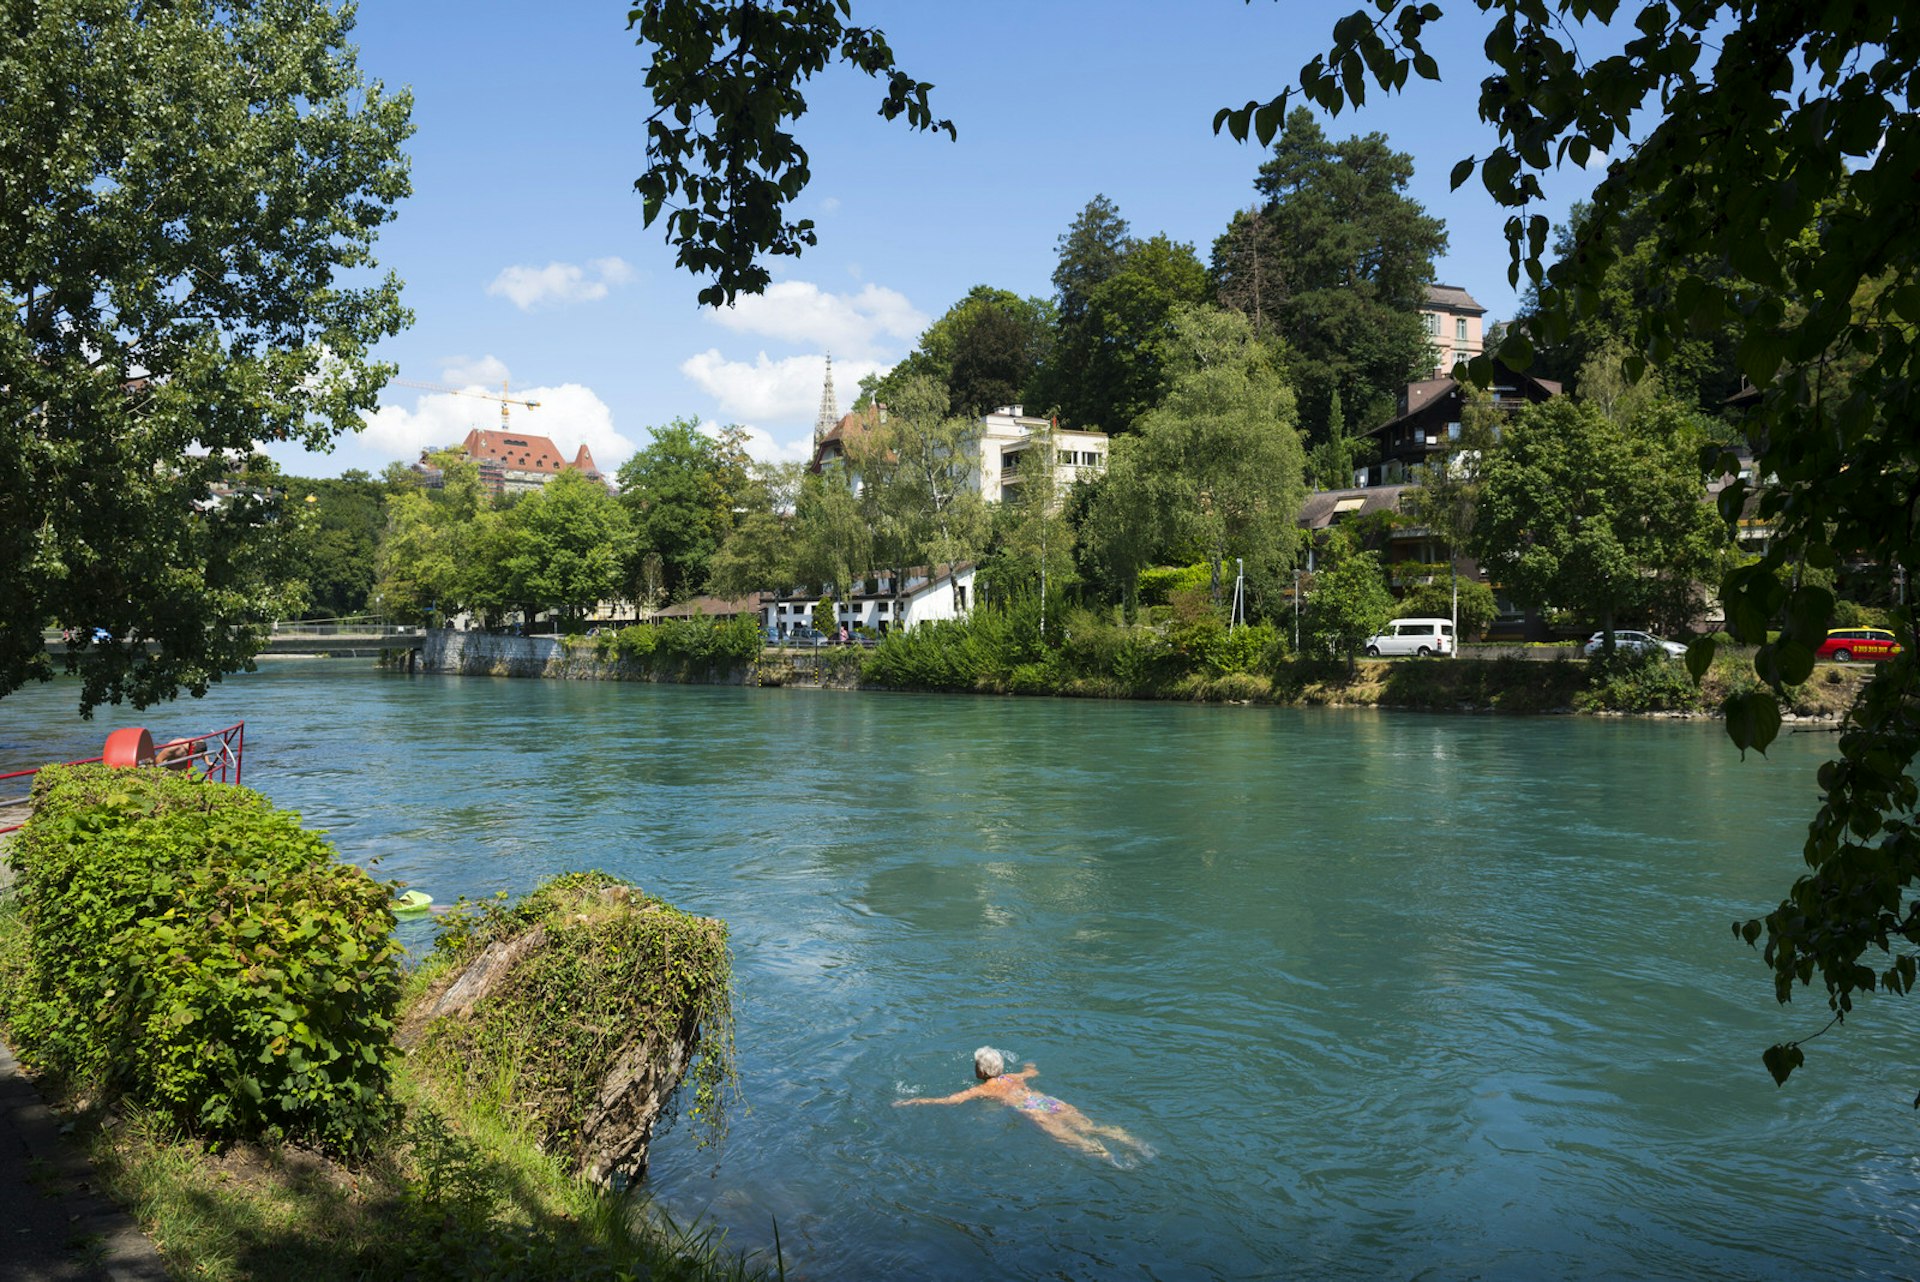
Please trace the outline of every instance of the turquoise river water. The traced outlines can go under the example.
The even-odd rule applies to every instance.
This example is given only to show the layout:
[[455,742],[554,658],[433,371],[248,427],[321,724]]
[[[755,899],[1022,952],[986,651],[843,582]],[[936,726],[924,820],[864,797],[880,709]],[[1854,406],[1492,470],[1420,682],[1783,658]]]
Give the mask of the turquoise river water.
[[[1910,1277],[1920,1273],[1920,1062],[1916,1000],[1877,1002],[1809,1048],[1809,1065],[1782,1091],[1760,1066],[1763,1046],[1823,1024],[1819,998],[1777,1008],[1766,970],[1727,925],[1771,906],[1792,880],[1826,735],[1785,735],[1769,757],[1740,761],[1716,726],[1615,720],[1452,718],[1402,714],[389,676],[343,661],[276,661],[195,701],[79,722],[65,683],[0,699],[0,770],[94,752],[108,727],[146,723],[161,738],[248,720],[247,781],[331,834],[344,856],[451,901],[598,866],[730,925],[737,975],[742,1103],[718,1163],[679,1129],[656,1142],[650,1184],[674,1216],[716,1224],[738,1250],[768,1251],[775,1221],[794,1278],[1749,1278]],[[1157,1155],[1127,1170],[1079,1155],[998,1105],[894,1109],[898,1097],[960,1090],[983,1042],[1039,1063],[1039,1087],[1148,1142]]]

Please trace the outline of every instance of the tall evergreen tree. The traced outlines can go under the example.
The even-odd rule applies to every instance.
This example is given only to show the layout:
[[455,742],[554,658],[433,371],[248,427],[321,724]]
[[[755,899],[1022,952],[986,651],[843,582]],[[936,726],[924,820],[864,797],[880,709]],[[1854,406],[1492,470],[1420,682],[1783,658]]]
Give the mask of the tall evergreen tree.
[[1330,140],[1307,109],[1296,109],[1254,181],[1261,205],[1237,215],[1212,250],[1213,285],[1220,302],[1255,319],[1257,329],[1279,335],[1310,440],[1325,441],[1334,433],[1329,410],[1337,391],[1351,420],[1365,426],[1384,414],[1398,386],[1416,375],[1428,360],[1428,342],[1417,313],[1433,275],[1433,259],[1447,248],[1445,226],[1404,193],[1413,171],[1410,156],[1392,150],[1381,133]]

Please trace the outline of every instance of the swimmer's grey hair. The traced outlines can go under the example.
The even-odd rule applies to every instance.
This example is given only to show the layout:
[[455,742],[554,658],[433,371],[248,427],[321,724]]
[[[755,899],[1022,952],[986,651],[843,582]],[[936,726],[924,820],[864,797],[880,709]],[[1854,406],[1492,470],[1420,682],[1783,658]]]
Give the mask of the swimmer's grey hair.
[[977,1074],[983,1077],[994,1077],[1002,1074],[1005,1067],[1005,1058],[1002,1052],[989,1046],[984,1046],[974,1051],[974,1065]]

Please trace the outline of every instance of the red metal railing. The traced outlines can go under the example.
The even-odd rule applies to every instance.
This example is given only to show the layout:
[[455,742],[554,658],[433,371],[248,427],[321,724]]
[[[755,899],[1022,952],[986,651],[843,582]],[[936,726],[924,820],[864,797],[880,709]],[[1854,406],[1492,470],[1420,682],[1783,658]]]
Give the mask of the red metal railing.
[[[244,750],[244,721],[221,730],[177,739],[155,747],[144,728],[121,729],[110,734],[103,755],[62,763],[68,765],[94,764],[104,761],[116,766],[153,765],[188,771],[192,777],[240,784]],[[32,780],[44,766],[0,774],[0,788],[26,784],[19,796],[0,796],[0,818],[10,817],[5,812],[25,803],[31,793]],[[0,827],[0,834],[15,831],[23,820]]]

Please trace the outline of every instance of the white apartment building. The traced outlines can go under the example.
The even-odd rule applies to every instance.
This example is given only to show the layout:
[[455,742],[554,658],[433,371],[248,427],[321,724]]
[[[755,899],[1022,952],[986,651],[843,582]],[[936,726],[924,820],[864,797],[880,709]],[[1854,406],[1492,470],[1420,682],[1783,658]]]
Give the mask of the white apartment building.
[[[1047,418],[1026,416],[1022,405],[998,408],[982,418],[971,479],[973,485],[988,502],[998,503],[1006,497],[1010,487],[1028,483],[1038,462],[1041,435],[1051,424]],[[1110,444],[1106,432],[1055,428],[1052,432],[1054,456],[1052,479],[1055,495],[1060,495],[1080,477],[1105,472]]]

